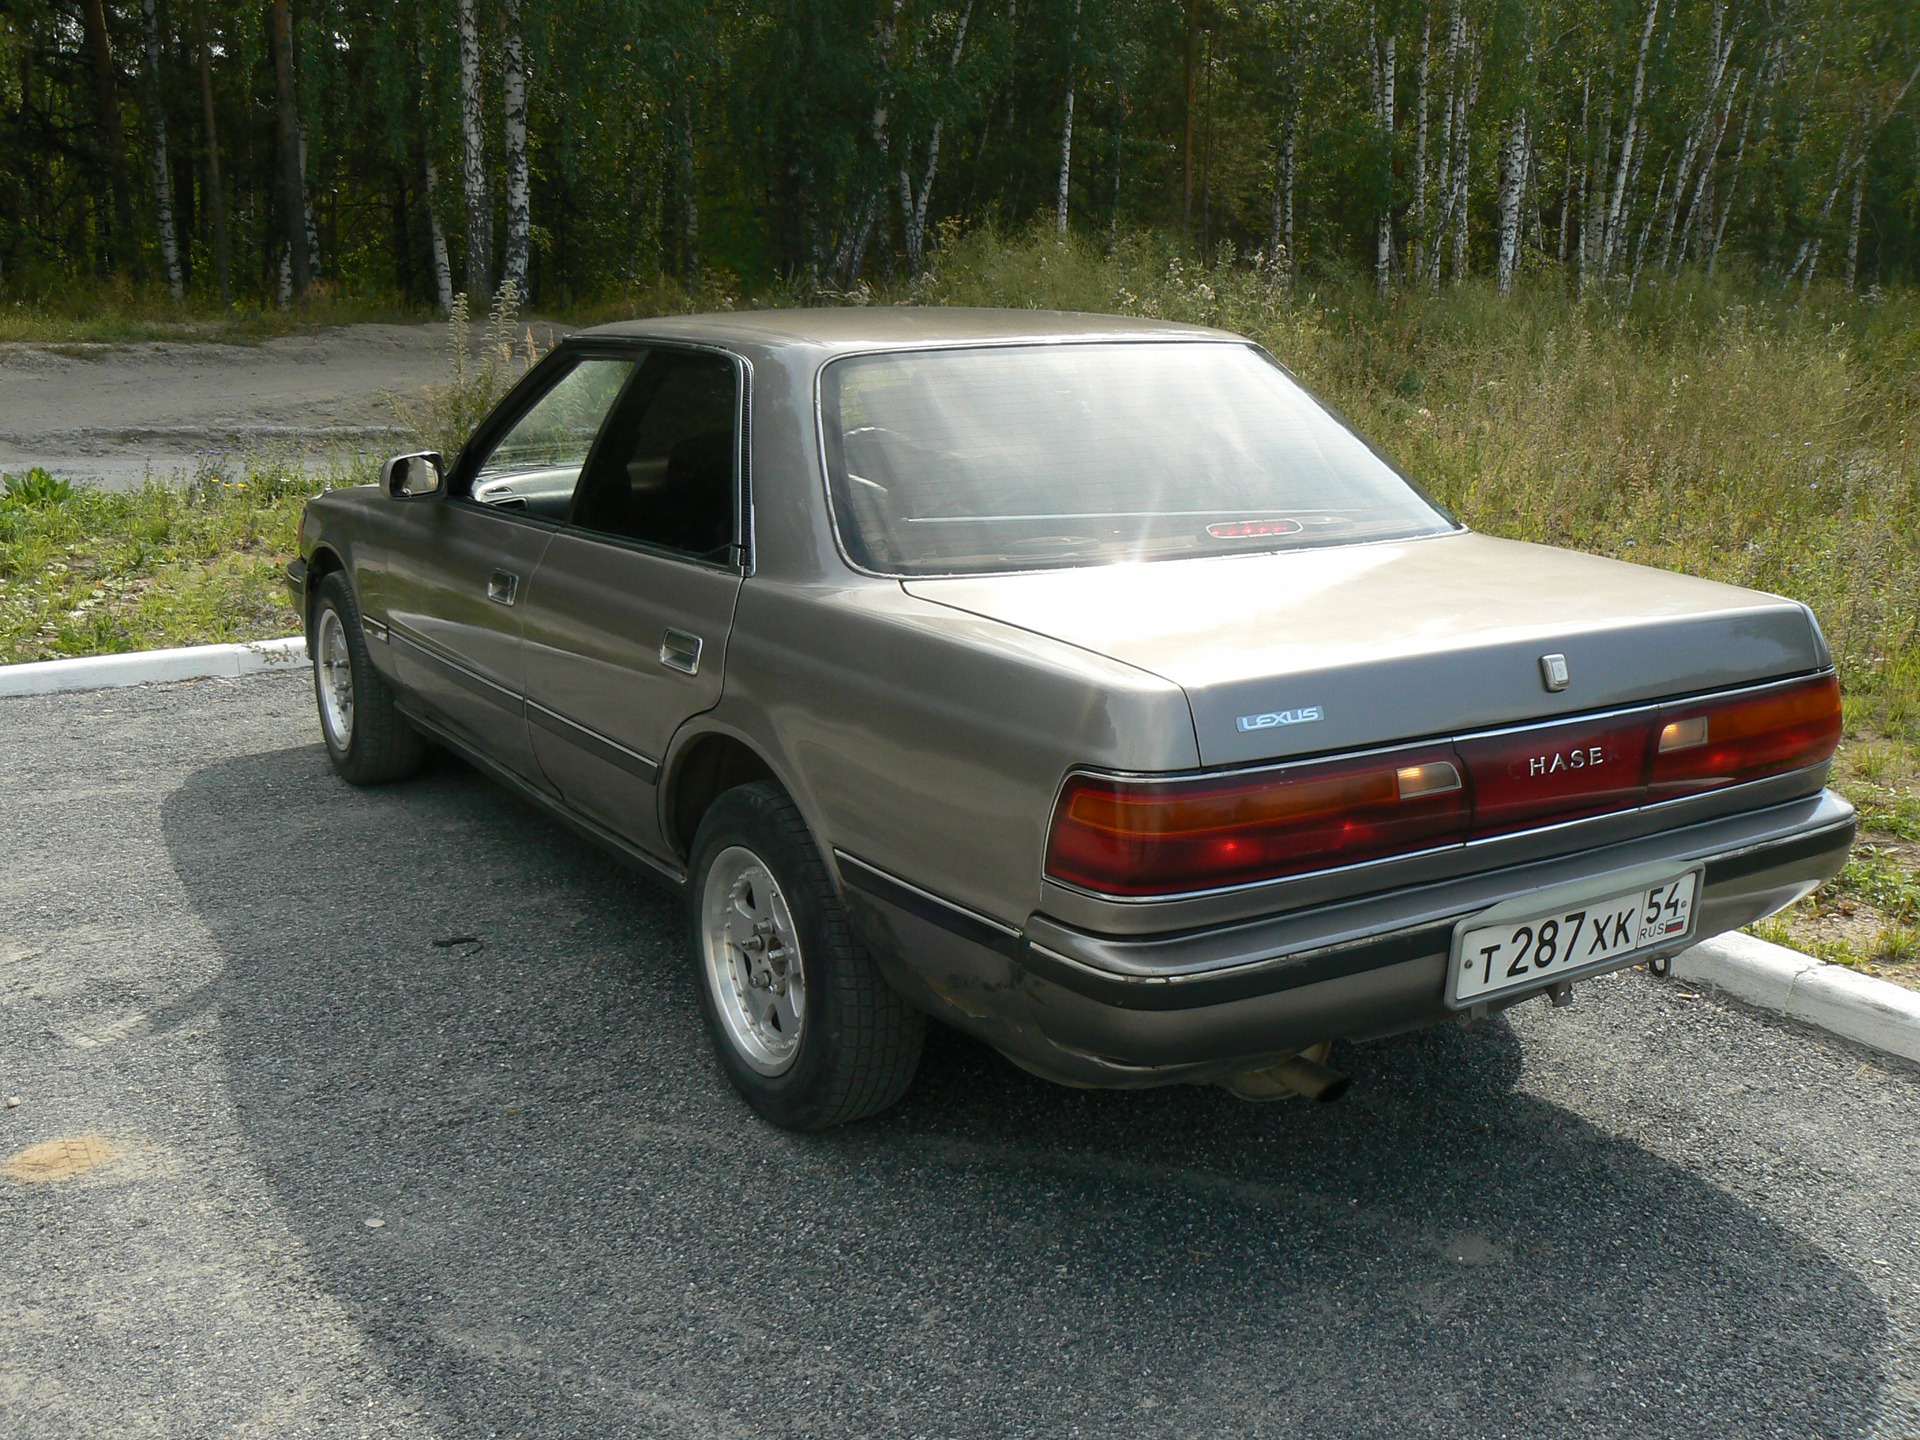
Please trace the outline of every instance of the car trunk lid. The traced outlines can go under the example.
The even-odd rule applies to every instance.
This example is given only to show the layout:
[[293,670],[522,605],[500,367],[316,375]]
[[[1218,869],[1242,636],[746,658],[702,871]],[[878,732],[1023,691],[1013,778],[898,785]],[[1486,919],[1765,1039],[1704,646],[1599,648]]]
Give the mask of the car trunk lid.
[[[1578,715],[1812,671],[1829,661],[1805,607],[1775,596],[1578,553],[1461,532],[1419,541],[982,577],[907,580],[903,586],[918,597],[1052,637],[1161,676],[1181,686],[1190,701],[1202,764],[1216,766],[1298,757]],[[1569,798],[1584,787],[1573,758],[1575,735],[1545,755],[1561,755],[1566,774],[1551,787]],[[1549,688],[1548,656],[1565,658],[1565,687]]]

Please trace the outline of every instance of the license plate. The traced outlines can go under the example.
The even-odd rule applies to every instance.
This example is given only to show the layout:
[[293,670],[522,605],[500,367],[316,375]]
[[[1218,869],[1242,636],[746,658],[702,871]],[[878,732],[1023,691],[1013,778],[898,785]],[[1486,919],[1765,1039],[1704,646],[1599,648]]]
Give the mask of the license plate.
[[1643,953],[1683,946],[1692,931],[1699,870],[1549,904],[1544,897],[1507,903],[1462,922],[1455,930],[1447,996],[1448,1005],[1460,1009],[1491,997],[1617,967]]

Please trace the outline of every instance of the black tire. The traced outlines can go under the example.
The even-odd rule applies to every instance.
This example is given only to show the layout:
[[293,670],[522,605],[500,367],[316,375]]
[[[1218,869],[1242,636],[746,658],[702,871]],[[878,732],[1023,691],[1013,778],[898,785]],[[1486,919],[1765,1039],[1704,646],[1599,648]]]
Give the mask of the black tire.
[[[345,780],[357,785],[376,785],[407,779],[419,771],[427,753],[427,743],[398,710],[392,691],[371,663],[355,599],[344,573],[336,570],[327,574],[318,586],[309,637],[316,700],[324,741],[334,768]],[[329,696],[340,655],[333,654],[334,666],[328,663],[333,623],[344,643],[345,676],[349,681],[343,726],[337,696],[330,707]]]
[[[704,815],[694,841],[688,904],[689,928],[702,1014],[720,1067],[740,1095],[764,1119],[788,1129],[817,1130],[875,1115],[896,1104],[910,1087],[924,1048],[926,1020],[889,987],[856,939],[806,824],[785,791],[770,781],[730,789]],[[773,880],[771,901],[783,902],[791,939],[798,950],[801,1004],[796,1039],[774,1034],[752,1017],[751,1005],[776,1006],[771,994],[741,984],[753,963],[763,963],[763,979],[775,973],[761,957],[749,958],[707,920],[708,904],[730,895],[727,912],[737,923],[741,886],[757,886],[762,872]],[[756,1034],[793,1047],[787,1057],[751,1054]]]

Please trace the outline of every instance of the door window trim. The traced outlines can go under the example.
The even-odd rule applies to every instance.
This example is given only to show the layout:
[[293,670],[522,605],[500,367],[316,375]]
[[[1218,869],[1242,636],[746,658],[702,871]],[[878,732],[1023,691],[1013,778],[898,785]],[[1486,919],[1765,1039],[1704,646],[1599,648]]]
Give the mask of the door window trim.
[[[747,356],[721,345],[679,340],[656,340],[636,336],[564,338],[521,377],[463,445],[449,470],[445,502],[515,523],[745,577],[754,573],[755,546],[750,433],[753,367]],[[635,371],[614,401],[615,407],[637,379],[646,354],[660,349],[722,356],[734,365],[736,380],[734,435],[735,467],[735,520],[732,562],[704,560],[680,551],[576,525],[570,509],[566,519],[552,519],[523,511],[479,504],[468,494],[482,459],[579,361],[597,358],[635,360]]]
[[[753,366],[746,356],[720,345],[680,340],[651,340],[637,336],[622,342],[643,356],[659,351],[718,356],[732,363],[735,375],[734,455],[734,559],[712,560],[643,540],[588,528],[574,518],[580,498],[578,488],[565,520],[547,522],[578,538],[724,573],[750,576],[754,570],[754,537],[750,459],[750,425]],[[582,467],[583,476],[592,463],[601,438],[598,433]],[[643,357],[627,385],[638,383],[645,361]],[[626,386],[614,406],[625,400]]]

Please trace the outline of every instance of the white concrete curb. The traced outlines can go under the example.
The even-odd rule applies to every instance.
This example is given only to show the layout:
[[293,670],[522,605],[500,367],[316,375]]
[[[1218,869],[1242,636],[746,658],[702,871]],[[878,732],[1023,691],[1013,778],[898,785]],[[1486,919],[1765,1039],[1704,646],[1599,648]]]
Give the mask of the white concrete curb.
[[1673,976],[1710,985],[1741,1001],[1908,1060],[1920,1062],[1920,993],[1738,932],[1712,938],[1674,958]]
[[0,697],[77,691],[204,678],[233,678],[261,671],[303,667],[307,660],[305,640],[297,636],[258,642],[198,646],[0,666]]

